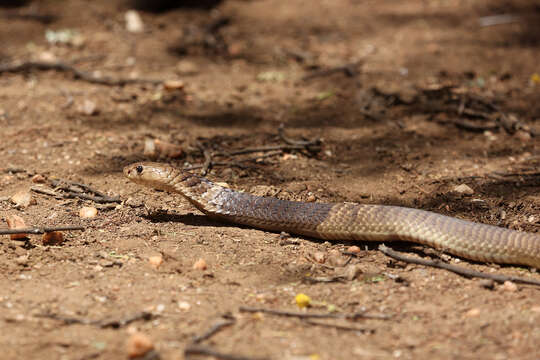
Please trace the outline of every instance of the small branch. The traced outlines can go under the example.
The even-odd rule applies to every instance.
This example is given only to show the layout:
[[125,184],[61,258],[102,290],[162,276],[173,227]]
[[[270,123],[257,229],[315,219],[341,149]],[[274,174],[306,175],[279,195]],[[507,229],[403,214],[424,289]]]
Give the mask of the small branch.
[[82,318],[78,318],[66,317],[56,314],[52,314],[48,313],[35,315],[38,317],[45,318],[62,321],[64,324],[69,325],[75,324],[90,325],[97,326],[101,328],[119,328],[127,325],[135,321],[142,320],[148,321],[154,318],[156,316],[151,313],[144,311],[131,316],[124,319],[116,320],[91,320]]
[[242,312],[255,313],[260,312],[278,316],[289,317],[294,317],[303,319],[312,318],[316,318],[320,319],[324,318],[339,319],[345,319],[354,320],[362,318],[377,319],[385,320],[391,318],[391,316],[385,315],[374,315],[363,313],[351,313],[347,314],[335,313],[311,313],[297,312],[285,311],[269,309],[262,308],[240,307],[238,311]]
[[207,347],[198,346],[194,345],[189,345],[191,346],[186,347],[184,351],[184,356],[187,360],[191,355],[202,355],[211,356],[217,359],[228,360],[261,360],[264,358],[254,358],[241,356],[232,354],[228,354],[222,353]]
[[124,78],[114,78],[106,76],[102,77],[97,77],[89,73],[80,70],[73,66],[63,62],[34,62],[30,61],[21,63],[0,65],[0,73],[8,72],[13,73],[26,72],[30,70],[37,70],[42,71],[55,70],[55,71],[72,73],[75,79],[80,79],[87,82],[103,85],[114,86],[123,86],[129,84],[140,83],[144,83],[157,85],[162,83],[162,80],[148,79],[142,79],[136,78],[132,79]]
[[442,262],[441,260],[432,260],[409,257],[401,254],[388,247],[381,243],[379,250],[386,255],[394,259],[405,262],[438,268],[450,271],[468,278],[480,278],[489,279],[499,283],[503,283],[506,281],[511,281],[517,283],[540,286],[540,281],[532,279],[527,279],[519,277],[502,275],[500,274],[488,274],[454,265]]
[[0,235],[19,234],[23,233],[30,234],[41,234],[48,233],[56,231],[72,231],[79,230],[84,231],[86,227],[80,226],[62,226],[58,227],[54,227],[34,228],[28,228],[6,229],[0,229]]
[[343,325],[320,322],[307,319],[304,319],[304,323],[305,322],[311,325],[324,327],[333,328],[340,330],[358,332],[362,332],[362,333],[366,332],[373,333],[376,331],[374,329],[364,328],[351,327]]
[[231,316],[230,315],[227,317],[223,316],[225,317],[220,318],[217,322],[213,324],[211,328],[204,333],[200,335],[194,337],[192,341],[193,344],[198,344],[201,342],[210,338],[226,327],[227,327],[234,324],[236,320]]
[[283,151],[288,150],[302,150],[306,149],[314,152],[304,145],[271,145],[269,146],[264,146],[252,148],[247,148],[233,151],[229,152],[220,152],[213,154],[216,156],[231,156],[251,153],[260,152],[279,150]]
[[335,73],[343,72],[347,77],[355,77],[358,73],[357,67],[363,63],[363,60],[331,68],[315,71],[305,76],[301,79],[304,81],[310,80],[317,77],[322,77],[331,75]]

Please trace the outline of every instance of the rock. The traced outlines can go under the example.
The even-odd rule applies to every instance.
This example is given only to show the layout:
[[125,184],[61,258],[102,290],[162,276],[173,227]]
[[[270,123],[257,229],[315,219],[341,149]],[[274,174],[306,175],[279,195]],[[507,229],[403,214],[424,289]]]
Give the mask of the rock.
[[161,255],[158,255],[154,256],[150,256],[148,259],[149,263],[152,267],[156,269],[160,267],[163,262],[163,258]]
[[347,261],[346,257],[343,256],[340,251],[336,249],[333,249],[328,252],[327,263],[332,266],[339,267],[343,267]]
[[517,285],[514,282],[510,281],[506,281],[503,283],[502,290],[509,292],[516,292],[518,289]]
[[206,262],[203,258],[199,258],[193,265],[193,269],[198,270],[204,271],[205,270],[209,267],[208,266]]
[[145,355],[149,352],[155,348],[152,341],[148,336],[144,334],[139,332],[134,332],[129,338],[126,345],[126,350],[127,354],[130,359],[141,357]]
[[[6,218],[6,221],[9,229],[22,229],[27,227],[24,221],[20,216],[16,215],[11,215]],[[9,239],[14,240],[26,239],[28,238],[28,234],[24,233],[20,233],[22,234],[11,234]]]
[[480,310],[479,308],[473,308],[471,309],[465,313],[465,316],[468,317],[475,317],[479,316],[481,311]]
[[179,61],[176,65],[176,69],[177,73],[184,75],[189,74],[195,74],[199,72],[199,67],[194,62],[187,60],[181,60],[183,61]]
[[27,191],[19,191],[11,197],[11,201],[15,204],[17,208],[25,208],[31,205],[36,203],[35,199],[33,199],[31,194]]
[[493,290],[495,285],[494,281],[490,279],[483,279],[479,281],[479,285],[483,288],[490,290]]
[[178,308],[183,311],[189,311],[191,309],[191,305],[188,302],[184,301],[179,301],[178,304]]
[[37,174],[33,176],[31,180],[34,184],[35,183],[41,184],[46,182],[46,178],[42,175],[41,174]]
[[128,32],[135,33],[140,33],[144,31],[144,24],[138,12],[134,10],[130,10],[126,12],[124,16],[126,24],[126,29]]
[[173,91],[183,89],[184,87],[184,82],[180,80],[167,80],[163,82],[163,86],[165,90],[169,91]]
[[97,216],[98,211],[96,208],[92,207],[82,207],[79,212],[79,216],[82,218],[93,218]]
[[99,113],[96,103],[88,99],[85,99],[82,104],[79,105],[78,110],[81,113],[89,116],[96,115]]
[[522,130],[518,130],[515,134],[515,136],[519,139],[524,142],[530,141],[531,140],[531,136],[530,132]]
[[361,249],[357,246],[352,246],[348,247],[346,251],[350,253],[357,254],[361,252]]
[[470,195],[474,194],[474,190],[467,185],[466,184],[462,184],[457,186],[453,189],[454,192],[465,195]]
[[42,239],[42,244],[45,245],[58,245],[62,243],[63,243],[64,239],[63,235],[61,232],[57,231],[52,231],[54,232],[48,232],[43,234]]

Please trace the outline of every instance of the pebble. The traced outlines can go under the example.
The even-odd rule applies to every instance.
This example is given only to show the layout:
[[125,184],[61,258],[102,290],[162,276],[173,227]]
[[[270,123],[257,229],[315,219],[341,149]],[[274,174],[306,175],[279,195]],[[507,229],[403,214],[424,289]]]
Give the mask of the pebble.
[[11,201],[15,204],[17,208],[25,208],[31,205],[36,203],[35,199],[33,199],[31,194],[27,191],[19,191],[11,197]]
[[352,264],[354,265],[349,265],[345,268],[345,272],[344,274],[347,280],[351,281],[353,280],[359,275],[363,272],[359,265],[357,264]]
[[54,232],[48,232],[43,234],[42,239],[42,244],[45,245],[58,245],[64,242],[64,238],[62,233],[57,231],[52,231]]
[[183,311],[189,311],[191,309],[191,305],[188,302],[184,301],[179,301],[178,304],[178,308]]
[[154,349],[154,345],[152,341],[148,336],[144,334],[139,332],[134,332],[129,338],[126,345],[126,351],[129,358],[135,358],[142,357],[150,351]]
[[46,182],[46,178],[42,175],[41,174],[37,174],[33,176],[31,180],[34,184],[35,183],[41,184]]
[[207,269],[208,267],[207,263],[206,262],[203,258],[199,258],[193,265],[193,269],[197,270],[201,270],[203,271]]
[[149,263],[152,267],[156,269],[160,267],[163,262],[163,258],[161,255],[158,255],[154,256],[150,256],[148,259]]
[[[24,221],[21,216],[15,215],[11,215],[6,218],[6,221],[9,229],[21,229],[27,227]],[[20,234],[11,234],[10,237],[11,240],[26,239],[28,236],[28,234],[24,233]]]
[[489,279],[484,279],[480,280],[479,284],[481,287],[489,290],[493,290],[495,286],[495,284],[493,280]]
[[478,308],[473,308],[471,309],[465,313],[465,316],[468,317],[476,317],[480,315],[480,309]]
[[502,288],[504,291],[511,292],[516,292],[518,289],[517,285],[513,282],[511,281],[505,281],[503,284]]
[[184,88],[184,82],[180,80],[167,80],[163,82],[163,85],[164,89],[168,91],[172,91],[182,89]]
[[99,111],[95,102],[91,101],[92,100],[85,99],[83,103],[78,107],[79,112],[88,116],[95,115],[99,113]]
[[457,186],[452,190],[457,193],[466,195],[470,195],[474,194],[474,190],[467,185],[466,184],[462,184]]
[[357,254],[361,252],[361,249],[357,246],[352,246],[348,247],[346,251],[350,253]]
[[144,31],[144,24],[138,12],[134,10],[128,10],[125,14],[124,16],[126,24],[126,29],[128,32],[135,33],[140,33]]
[[531,136],[530,132],[522,130],[518,130],[515,134],[515,136],[519,139],[524,142],[530,141],[531,140]]
[[97,216],[97,209],[93,207],[82,207],[79,212],[79,216],[82,218],[93,218]]

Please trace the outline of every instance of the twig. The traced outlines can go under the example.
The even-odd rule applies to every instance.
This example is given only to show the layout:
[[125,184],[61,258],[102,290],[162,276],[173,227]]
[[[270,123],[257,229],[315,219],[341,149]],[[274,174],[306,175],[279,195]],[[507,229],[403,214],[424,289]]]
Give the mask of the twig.
[[207,347],[198,346],[194,345],[189,345],[191,346],[186,347],[184,351],[184,355],[187,360],[191,355],[202,355],[211,356],[218,359],[229,360],[261,360],[265,358],[254,358],[222,353]]
[[136,78],[132,79],[124,78],[114,78],[107,76],[101,77],[97,77],[89,73],[80,70],[73,66],[63,62],[36,62],[30,61],[20,63],[0,65],[0,73],[8,72],[11,73],[25,72],[31,70],[37,70],[42,71],[53,70],[61,72],[65,72],[72,73],[75,79],[80,79],[87,82],[103,85],[114,86],[123,86],[129,84],[140,83],[144,83],[157,85],[162,83],[162,80]]
[[305,81],[310,80],[317,77],[322,77],[331,75],[335,73],[343,72],[346,76],[350,77],[354,77],[358,74],[358,70],[356,68],[363,63],[363,60],[355,62],[322,70],[313,72],[303,77],[302,80]]
[[49,313],[40,314],[36,315],[37,317],[48,318],[61,321],[67,325],[75,324],[92,325],[97,326],[101,328],[119,328],[127,325],[135,321],[139,320],[143,320],[147,321],[152,319],[156,316],[149,312],[144,311],[126,318],[118,320],[92,320],[80,318],[65,317],[61,315]]
[[55,192],[55,191],[39,186],[34,186],[30,188],[30,190],[35,192],[51,196],[56,197],[62,198],[63,196],[60,194]]
[[33,228],[28,228],[6,229],[0,229],[0,235],[19,234],[23,233],[32,234],[41,234],[48,233],[56,231],[72,231],[79,230],[84,231],[86,227],[80,226],[61,226],[57,227],[53,227]]
[[204,333],[200,335],[194,337],[192,341],[193,344],[198,344],[203,341],[208,339],[217,333],[221,330],[235,323],[235,319],[231,316],[229,315],[225,315],[212,325],[210,329],[209,329]]
[[377,248],[386,255],[397,260],[405,262],[438,268],[450,271],[468,278],[481,278],[493,280],[499,283],[503,283],[506,281],[511,281],[517,283],[540,286],[540,281],[532,279],[527,279],[519,277],[499,274],[489,274],[442,262],[441,260],[434,260],[415,258],[403,255],[382,244]]
[[[93,201],[97,203],[120,203],[121,199],[118,197],[111,197],[99,191],[94,189],[87,185],[75,182],[72,182],[64,180],[51,180],[51,185],[66,192],[60,193],[41,187],[31,187],[32,191],[56,197],[65,198],[79,198]],[[84,194],[85,190],[96,195]]]
[[238,311],[242,312],[255,313],[260,312],[278,316],[289,317],[295,317],[304,319],[309,318],[316,318],[347,319],[354,320],[362,318],[376,319],[380,319],[384,320],[392,318],[388,315],[377,315],[367,314],[363,312],[357,313],[350,313],[346,314],[338,313],[310,313],[298,312],[286,311],[270,309],[260,308],[244,307],[240,307]]
[[333,328],[340,330],[358,332],[367,332],[374,333],[375,331],[374,329],[364,328],[351,327],[343,325],[326,323],[322,322],[315,321],[308,319],[304,319],[304,322],[308,323],[308,324],[317,326]]
[[[277,152],[273,152],[259,156],[250,158],[242,159],[236,160],[238,161],[224,162],[212,162],[212,167],[219,166],[233,166],[238,167],[244,169],[249,167],[247,166],[239,163],[244,162],[255,161],[266,158],[271,157],[282,154],[282,151],[275,151]],[[204,164],[197,164],[199,165],[195,165],[189,166],[184,168],[184,170],[189,170],[187,171],[203,168]]]
[[302,150],[306,149],[311,151],[315,151],[315,149],[311,150],[307,147],[303,145],[290,145],[275,145],[265,146],[235,150],[228,152],[222,152],[214,153],[215,156],[231,156],[251,153],[258,152],[262,152],[278,150],[283,150],[281,151],[290,150]]

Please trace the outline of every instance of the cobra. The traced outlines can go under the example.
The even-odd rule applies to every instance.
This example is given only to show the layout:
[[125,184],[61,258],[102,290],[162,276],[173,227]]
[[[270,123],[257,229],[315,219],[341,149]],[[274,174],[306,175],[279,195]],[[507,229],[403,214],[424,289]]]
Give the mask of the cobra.
[[495,226],[471,222],[427,211],[404,207],[381,205],[366,205],[351,203],[311,203],[282,200],[270,197],[262,197],[236,191],[223,187],[204,178],[170,165],[157,163],[135,163],[124,168],[124,175],[135,183],[181,195],[201,211],[212,218],[272,231],[282,231],[321,239],[334,240],[383,241],[397,240],[408,241],[436,248],[451,254],[476,261],[525,265],[540,268],[540,236],[536,234],[511,230]]

